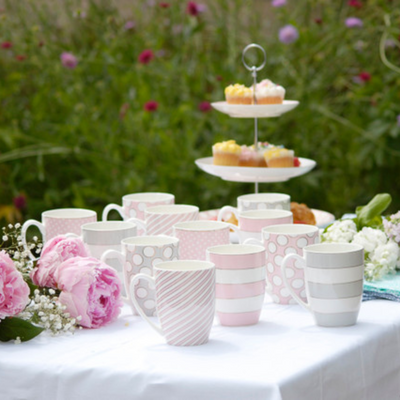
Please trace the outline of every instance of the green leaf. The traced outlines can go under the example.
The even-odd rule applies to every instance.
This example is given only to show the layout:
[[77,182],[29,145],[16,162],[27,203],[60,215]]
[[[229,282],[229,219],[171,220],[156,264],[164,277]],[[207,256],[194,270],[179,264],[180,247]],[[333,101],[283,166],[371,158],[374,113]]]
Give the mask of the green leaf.
[[366,226],[379,226],[381,223],[381,215],[387,208],[390,204],[392,199],[390,195],[386,193],[381,194],[377,194],[368,204],[364,206],[360,206],[356,208],[356,212],[358,223],[358,228],[359,230]]
[[25,320],[15,317],[8,317],[0,321],[0,341],[6,342],[8,341],[17,339],[18,336],[21,341],[27,341],[32,339],[41,333],[44,329],[44,328],[36,326],[29,322]]

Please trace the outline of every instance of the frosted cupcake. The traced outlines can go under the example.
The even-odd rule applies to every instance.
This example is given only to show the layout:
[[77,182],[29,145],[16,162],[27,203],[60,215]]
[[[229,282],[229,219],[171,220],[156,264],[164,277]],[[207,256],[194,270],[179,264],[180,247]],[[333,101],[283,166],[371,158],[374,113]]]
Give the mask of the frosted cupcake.
[[233,85],[229,85],[229,86],[225,88],[225,94],[226,100],[228,104],[252,104],[253,100],[253,93],[252,89],[246,87],[246,86],[240,84],[237,84]]
[[274,147],[269,149],[264,152],[264,156],[267,166],[273,168],[287,168],[294,167],[294,150],[289,150],[285,148]]
[[262,152],[255,150],[254,146],[250,146],[250,147],[243,145],[239,160],[239,166],[254,167],[265,167],[267,166]]
[[281,104],[285,96],[285,90],[282,86],[278,85],[267,79],[265,79],[256,85],[256,90],[255,92],[256,96],[257,104]]
[[212,148],[213,152],[213,165],[230,166],[238,166],[239,164],[240,155],[242,150],[240,146],[233,140],[228,140],[230,141],[226,141],[214,144]]

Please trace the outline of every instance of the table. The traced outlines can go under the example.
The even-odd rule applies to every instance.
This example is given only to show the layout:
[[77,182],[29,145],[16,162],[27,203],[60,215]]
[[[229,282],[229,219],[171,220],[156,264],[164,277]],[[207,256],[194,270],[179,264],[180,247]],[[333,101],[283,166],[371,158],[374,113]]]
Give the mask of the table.
[[72,336],[51,337],[43,334],[31,341],[17,345],[10,343],[0,343],[0,400],[67,400],[105,400],[114,399],[179,400],[183,399],[230,400],[338,400],[345,399],[392,400],[400,398],[400,303],[378,300],[362,303],[358,325],[345,328],[323,328],[315,326],[311,315],[299,306],[280,306],[266,300],[259,324],[247,327],[227,328],[215,321],[208,344],[196,347],[171,347],[139,317],[132,316],[126,305],[118,320],[110,326],[96,330],[79,330]]

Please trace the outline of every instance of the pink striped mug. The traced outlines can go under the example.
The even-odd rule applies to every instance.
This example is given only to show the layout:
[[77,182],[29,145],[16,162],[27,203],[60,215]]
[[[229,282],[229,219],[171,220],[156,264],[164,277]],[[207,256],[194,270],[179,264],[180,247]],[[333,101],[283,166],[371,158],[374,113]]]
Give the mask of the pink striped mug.
[[197,206],[187,205],[177,205],[167,205],[150,207],[145,210],[145,220],[144,222],[136,218],[131,218],[130,221],[136,223],[144,229],[144,234],[149,236],[162,235],[173,236],[173,226],[179,222],[190,221],[194,221],[198,219],[199,213],[199,209]]
[[[208,342],[210,332],[213,322],[215,311],[215,265],[211,262],[188,260],[161,262],[153,267],[154,278],[142,273],[133,276],[130,285],[130,291],[132,302],[141,316],[148,322],[150,326],[165,338],[168,344],[176,346],[194,346],[203,344]],[[156,307],[160,325],[150,320],[140,306],[135,295],[135,285],[140,279],[145,280],[156,287]]]
[[207,260],[215,264],[216,268],[216,312],[221,324],[227,326],[239,326],[252,325],[258,323],[260,316],[264,300],[266,271],[265,264],[265,250],[263,246],[251,245],[233,244],[227,245],[210,247],[207,251]]

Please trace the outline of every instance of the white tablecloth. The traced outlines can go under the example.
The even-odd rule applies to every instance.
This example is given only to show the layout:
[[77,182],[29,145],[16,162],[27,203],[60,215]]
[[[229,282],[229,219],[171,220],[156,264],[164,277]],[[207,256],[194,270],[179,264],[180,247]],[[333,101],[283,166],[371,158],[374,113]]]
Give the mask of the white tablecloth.
[[170,346],[139,317],[131,316],[126,306],[116,323],[98,330],[80,330],[72,336],[51,337],[43,334],[31,341],[17,345],[10,343],[0,344],[0,400],[7,400],[62,400],[66,399],[81,400],[137,399],[158,400],[202,399],[209,400],[308,400],[349,399],[392,400],[400,398],[400,304],[381,300],[362,303],[359,321],[356,326],[345,328],[321,328],[314,325],[311,315],[298,306],[281,306],[266,302],[260,323],[249,327],[229,328],[220,326],[216,320],[208,344],[202,346],[181,348]]

